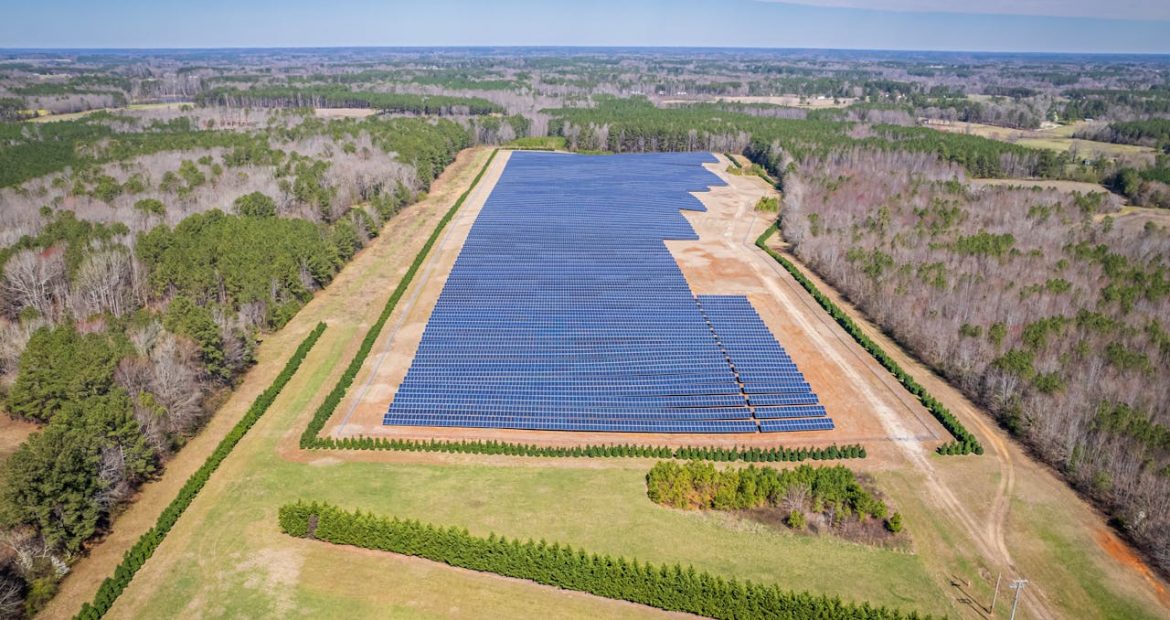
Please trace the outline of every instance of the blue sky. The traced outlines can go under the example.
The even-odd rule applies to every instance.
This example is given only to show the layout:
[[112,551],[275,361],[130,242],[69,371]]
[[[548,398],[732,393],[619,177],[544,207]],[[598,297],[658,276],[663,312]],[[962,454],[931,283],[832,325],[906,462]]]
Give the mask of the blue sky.
[[[410,46],[445,45],[574,45],[695,46],[1170,53],[1170,0],[912,0],[528,0],[322,0],[208,0],[196,1],[158,0],[51,0],[29,1],[0,0],[0,48]],[[1100,12],[1125,19],[1095,19]]]

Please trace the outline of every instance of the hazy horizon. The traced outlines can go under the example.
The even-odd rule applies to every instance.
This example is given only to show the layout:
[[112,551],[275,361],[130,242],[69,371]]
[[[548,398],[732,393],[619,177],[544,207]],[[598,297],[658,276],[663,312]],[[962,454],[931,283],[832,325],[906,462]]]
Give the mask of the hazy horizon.
[[291,46],[267,46],[261,45],[239,46],[141,47],[0,47],[0,53],[30,52],[35,53],[62,52],[76,53],[80,52],[135,53],[144,52],[179,53],[209,51],[276,51],[280,50],[315,51],[344,50],[572,50],[588,51],[631,50],[691,51],[830,52],[908,54],[970,55],[991,56],[1104,56],[1170,57],[1170,51],[1148,52],[1129,52],[1048,50],[1040,51],[953,49],[901,48],[794,47],[663,45],[556,45],[494,44],[472,45],[338,45]]
[[99,49],[176,49],[412,47],[653,47],[1025,53],[1170,54],[1170,9],[1163,3],[1145,0],[1125,0],[1108,8],[1113,19],[1093,16],[1099,7],[1089,0],[1052,0],[992,1],[973,6],[952,0],[793,0],[785,3],[766,0],[501,0],[491,3],[468,3],[457,0],[435,0],[424,5],[366,0],[338,0],[326,6],[304,0],[210,1],[187,7],[173,2],[87,3],[73,0],[6,6],[6,20],[0,24],[0,49],[20,50]]

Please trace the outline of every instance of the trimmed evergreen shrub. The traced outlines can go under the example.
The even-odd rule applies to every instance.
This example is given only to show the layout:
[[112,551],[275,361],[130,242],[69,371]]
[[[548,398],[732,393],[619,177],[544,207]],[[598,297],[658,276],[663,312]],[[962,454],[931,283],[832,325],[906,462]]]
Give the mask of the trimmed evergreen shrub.
[[439,452],[554,458],[562,457],[583,458],[653,458],[668,459],[761,462],[819,460],[839,460],[857,458],[866,458],[867,454],[863,446],[856,444],[839,447],[835,444],[821,448],[788,448],[784,447],[758,448],[731,448],[644,446],[623,444],[572,446],[544,446],[507,442],[475,440],[450,441],[405,439],[360,436],[348,438],[317,437],[310,447],[318,449],[406,451],[417,452]]
[[406,521],[357,512],[348,512],[328,504],[298,502],[280,507],[279,524],[284,533],[299,537],[307,536],[312,518],[317,517],[312,537],[327,542],[420,557],[458,567],[533,581],[542,584],[647,605],[666,610],[686,612],[717,619],[814,618],[821,620],[887,620],[928,618],[915,613],[864,604],[845,603],[838,598],[784,590],[777,586],[723,578],[688,567],[649,564],[620,557],[602,556],[554,543],[512,540],[493,534],[486,538],[472,536],[466,529],[440,527],[415,521]]

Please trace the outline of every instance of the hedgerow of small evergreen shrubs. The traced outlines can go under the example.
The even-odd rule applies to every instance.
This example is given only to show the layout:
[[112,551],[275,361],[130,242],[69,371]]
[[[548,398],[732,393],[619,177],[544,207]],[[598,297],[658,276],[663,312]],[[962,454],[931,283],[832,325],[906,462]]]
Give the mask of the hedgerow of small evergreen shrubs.
[[385,323],[417,273],[426,257],[441,233],[485,173],[498,151],[493,151],[472,182],[440,220],[388,300],[379,317],[366,334],[357,353],[336,384],[316,411],[302,434],[300,441],[301,448],[305,449],[330,446],[319,445],[323,440],[318,436],[330,417],[339,405],[373,347]]
[[766,252],[786,269],[818,303],[840,325],[911,393],[918,398],[924,406],[953,436],[955,440],[939,446],[937,453],[945,455],[983,454],[984,450],[977,438],[964,427],[958,419],[907,372],[875,342],[866,335],[852,318],[826,295],[791,262],[766,244],[767,239],[776,232],[776,226],[771,226],[756,240],[756,245]]
[[617,457],[698,460],[725,462],[799,462],[809,460],[834,460],[867,458],[867,451],[859,444],[813,448],[679,447],[630,445],[624,444],[572,446],[548,446],[494,441],[455,441],[396,439],[381,437],[353,437],[338,439],[319,436],[310,447],[322,449],[427,452],[539,457],[607,458]]
[[325,323],[319,323],[298,347],[281,372],[267,389],[257,397],[243,417],[224,438],[200,468],[190,476],[175,498],[160,515],[154,527],[142,535],[136,543],[125,553],[122,561],[116,568],[113,576],[104,580],[91,603],[85,603],[76,618],[82,620],[95,620],[103,617],[129,584],[137,572],[153,553],[214,472],[249,430],[267,410],[292,377],[326,328]]
[[718,619],[793,618],[889,620],[927,618],[916,613],[843,602],[839,598],[784,590],[777,586],[722,578],[690,567],[658,565],[594,554],[555,543],[512,540],[493,534],[486,538],[472,536],[466,529],[440,527],[429,524],[348,511],[326,504],[297,502],[279,508],[279,526],[288,535],[419,557],[458,567],[534,581],[541,584]]

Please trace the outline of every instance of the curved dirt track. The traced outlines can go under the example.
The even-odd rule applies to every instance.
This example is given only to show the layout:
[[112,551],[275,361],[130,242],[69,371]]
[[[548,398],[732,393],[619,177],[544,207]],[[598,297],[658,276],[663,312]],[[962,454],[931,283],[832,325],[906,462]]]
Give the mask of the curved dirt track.
[[[817,287],[850,315],[869,337],[875,341],[932,394],[946,405],[982,442],[986,452],[982,458],[995,458],[999,479],[986,516],[980,517],[967,508],[940,476],[929,453],[906,442],[897,443],[908,459],[924,476],[940,506],[959,524],[979,547],[981,553],[1003,570],[1004,581],[1021,575],[1021,571],[1007,541],[1008,523],[1017,486],[1017,462],[1027,462],[1030,458],[990,417],[956,388],[906,352],[888,337],[861,312],[846,300],[830,285],[805,266],[774,237],[772,247],[796,265]],[[1034,580],[1029,582],[1021,597],[1021,609],[1028,617],[1048,619],[1059,617],[1042,584]],[[1128,561],[1120,562],[1135,570],[1154,591],[1159,602],[1165,607],[1170,606],[1165,587],[1147,566],[1139,561],[1133,551],[1111,536],[1113,545],[1125,548],[1128,553],[1110,553],[1115,557],[1125,555]],[[786,276],[787,272],[754,244],[755,237],[744,235],[742,246]],[[822,321],[833,322],[827,314],[822,313]],[[800,287],[794,280],[786,277],[792,287]],[[805,302],[812,305],[816,303],[806,296]],[[1065,487],[1065,482],[1057,478],[1056,483]],[[1034,468],[1044,469],[1041,465],[1029,463]],[[1083,507],[1095,512],[1078,498]]]
[[[1015,484],[1015,470],[1010,450],[1004,438],[970,402],[953,390],[943,391],[930,384],[931,392],[944,400],[949,408],[960,413],[964,423],[971,426],[985,444],[986,455],[997,460],[1001,474],[987,519],[979,519],[940,476],[932,459],[933,446],[918,440],[907,430],[904,418],[875,393],[867,381],[862,380],[851,365],[840,359],[836,348],[823,342],[821,352],[844,371],[851,383],[865,399],[906,461],[922,474],[934,500],[965,532],[976,545],[981,555],[1011,574],[1018,573],[1004,534]],[[742,201],[734,217],[726,221],[726,230],[723,236],[729,246],[734,242],[735,248],[773,290],[775,297],[805,307],[789,309],[789,317],[798,322],[805,333],[816,339],[819,331],[809,323],[812,316],[839,338],[849,338],[782,266],[755,245],[756,236],[768,225],[769,218],[745,211],[750,202]],[[1024,591],[1022,603],[1030,617],[1048,620],[1056,617],[1038,586],[1033,585]],[[863,318],[830,287],[801,265],[794,256],[786,252],[786,257],[792,261],[841,307],[845,309],[870,332],[878,331]],[[919,380],[925,368],[909,359],[894,343],[882,338],[881,345]],[[722,171],[724,165],[708,166],[730,183],[740,183]],[[870,357],[855,346],[849,348],[856,355]],[[901,395],[910,396],[899,386],[889,388]],[[878,368],[886,380],[892,379],[884,369]],[[774,291],[783,285],[788,291]]]

